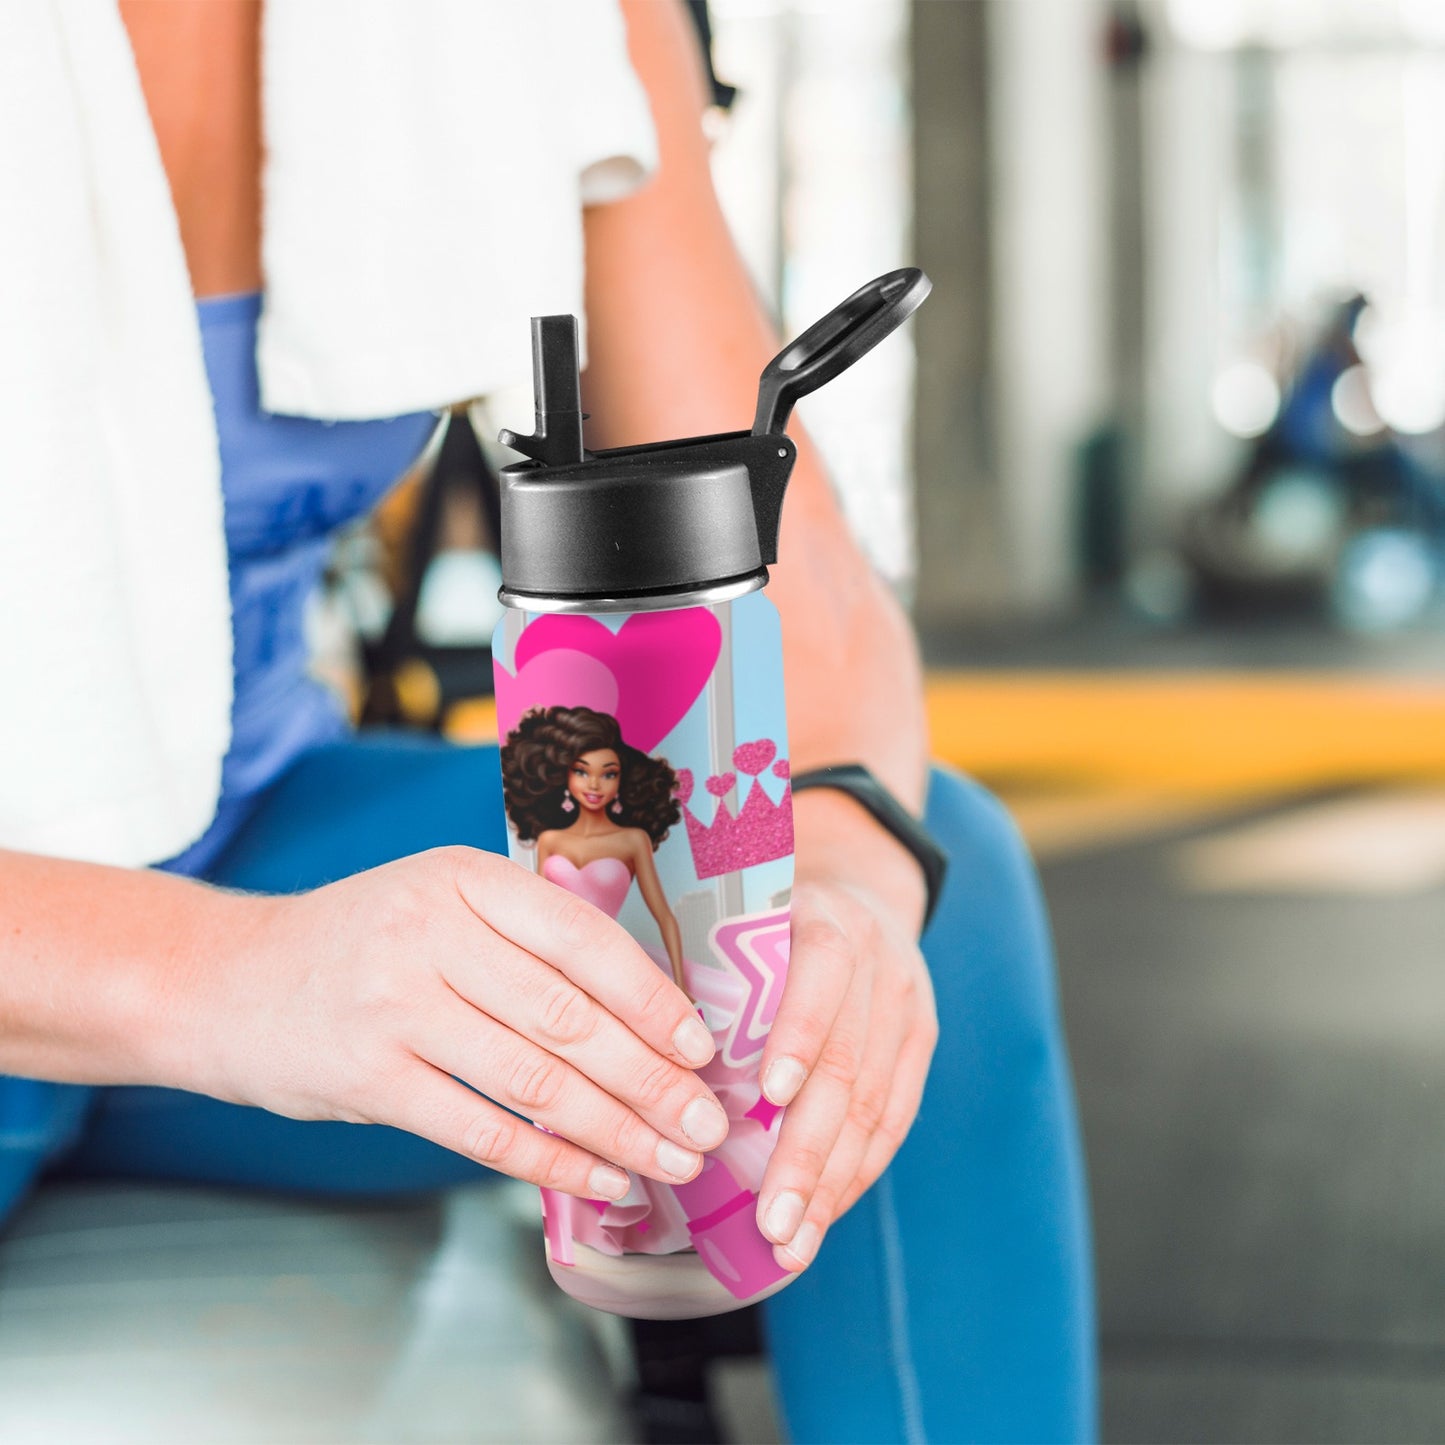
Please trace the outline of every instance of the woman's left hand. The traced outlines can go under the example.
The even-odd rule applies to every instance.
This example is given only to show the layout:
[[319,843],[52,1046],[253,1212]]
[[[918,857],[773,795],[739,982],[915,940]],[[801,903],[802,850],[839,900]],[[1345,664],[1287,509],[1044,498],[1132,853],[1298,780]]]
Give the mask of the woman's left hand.
[[819,789],[795,798],[798,846],[788,978],[762,1061],[763,1092],[773,1104],[788,1104],[760,1194],[757,1219],[782,1267],[799,1272],[812,1262],[825,1231],[880,1177],[903,1141],[917,1112],[938,1032],[933,989],[916,937],[925,901],[921,873],[911,856],[847,797]]
[[[924,885],[916,860],[849,798],[818,788],[795,797],[797,864],[789,976],[763,1059],[766,1068],[792,1057],[801,1090],[773,1075],[764,1091],[775,1101],[798,1096],[782,1120],[760,1199],[760,1223],[784,1195],[781,1222],[807,1214],[802,1233],[761,1225],[771,1239],[793,1238],[796,1254],[778,1251],[784,1267],[801,1270],[827,1227],[885,1167],[913,1120],[936,1035],[932,990],[915,942],[924,907]],[[754,409],[758,374],[781,344],[732,242],[712,188],[708,145],[699,119],[710,101],[693,31],[682,6],[624,0],[630,53],[657,122],[660,164],[650,183],[625,199],[586,209],[587,410],[597,416],[589,431],[592,446],[617,446],[641,436],[709,435]],[[848,759],[866,762],[905,803],[920,802],[929,766],[921,668],[913,632],[897,599],[858,548],[817,452],[795,427],[797,450],[770,593],[782,619],[792,769]]]

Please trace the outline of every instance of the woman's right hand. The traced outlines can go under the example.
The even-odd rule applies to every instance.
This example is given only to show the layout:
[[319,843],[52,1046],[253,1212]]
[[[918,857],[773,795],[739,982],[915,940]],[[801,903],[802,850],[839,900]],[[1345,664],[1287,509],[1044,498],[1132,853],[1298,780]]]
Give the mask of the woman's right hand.
[[415,855],[301,895],[251,900],[254,926],[219,952],[228,962],[196,981],[188,1028],[193,1088],[292,1117],[378,1123],[400,1127],[514,1177],[583,1197],[619,1199],[629,1184],[616,1165],[667,1183],[690,1180],[727,1131],[727,1118],[715,1097],[692,1071],[712,1058],[714,1043],[688,999],[617,923],[596,908],[498,855],[452,846]]

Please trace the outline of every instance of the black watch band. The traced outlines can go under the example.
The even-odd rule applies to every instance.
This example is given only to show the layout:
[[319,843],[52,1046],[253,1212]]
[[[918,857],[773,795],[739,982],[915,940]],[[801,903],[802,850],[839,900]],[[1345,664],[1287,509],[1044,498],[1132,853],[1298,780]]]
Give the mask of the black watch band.
[[863,764],[846,763],[810,770],[792,777],[793,794],[807,789],[830,788],[848,794],[908,850],[921,866],[926,885],[926,907],[922,926],[926,928],[938,901],[948,866],[948,855],[932,835]]

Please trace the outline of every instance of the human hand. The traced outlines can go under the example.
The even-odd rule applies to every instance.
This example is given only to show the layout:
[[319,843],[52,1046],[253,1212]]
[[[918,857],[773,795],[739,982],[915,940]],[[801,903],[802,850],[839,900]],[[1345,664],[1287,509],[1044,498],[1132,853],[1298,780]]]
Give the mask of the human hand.
[[517,1178],[585,1197],[620,1199],[629,1183],[616,1165],[670,1184],[690,1180],[728,1129],[718,1100],[691,1071],[711,1059],[714,1043],[686,997],[614,921],[590,905],[501,857],[455,846],[413,856],[304,894],[256,900],[256,929],[233,943],[223,967],[207,969],[188,1022],[203,1091],[298,1118],[380,1123],[400,1127]]
[[819,790],[794,800],[799,839],[797,877],[792,897],[792,938],[787,983],[763,1054],[763,1092],[774,1104],[787,1105],[760,1192],[758,1222],[782,1267],[797,1272],[810,1265],[826,1231],[884,1172],[905,1137],[917,1112],[938,1032],[932,984],[916,939],[925,900],[920,871],[900,846],[846,798]]

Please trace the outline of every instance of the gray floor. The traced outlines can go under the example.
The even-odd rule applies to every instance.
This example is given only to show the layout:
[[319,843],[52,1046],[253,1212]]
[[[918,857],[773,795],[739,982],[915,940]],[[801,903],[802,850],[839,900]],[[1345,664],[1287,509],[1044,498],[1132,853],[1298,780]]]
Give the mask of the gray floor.
[[213,1442],[409,1445],[413,1442],[622,1442],[631,1438],[607,1363],[608,1341],[546,1281],[532,1228],[488,1191],[459,1192],[439,1204],[334,1207],[195,1190],[73,1184],[42,1189],[0,1246],[0,1439],[8,1445],[209,1445]]
[[1116,603],[1104,601],[1047,625],[1003,624],[923,637],[927,663],[938,668],[1065,669],[1091,668],[1168,672],[1218,668],[1293,672],[1324,670],[1383,675],[1438,675],[1445,670],[1445,618],[1437,618],[1419,627],[1387,635],[1345,635],[1322,620],[1295,616],[1262,618],[1229,626],[1195,623],[1164,626],[1141,619]]
[[1445,1441],[1445,891],[1391,898],[1199,896],[1177,883],[1171,848],[1152,841],[1053,864],[1045,870],[1092,1171],[1103,1335],[1105,1436],[1111,1441]]
[[[335,1205],[186,1188],[54,1183],[43,1186],[0,1242],[0,1441],[5,1445],[625,1445],[638,1437],[623,1405],[630,1383],[630,1351],[620,1322],[575,1305],[554,1287],[544,1266],[535,1190],[495,1185],[413,1205]],[[770,1382],[762,1362],[729,1362],[714,1381],[721,1413],[735,1440],[770,1445],[778,1439]]]

